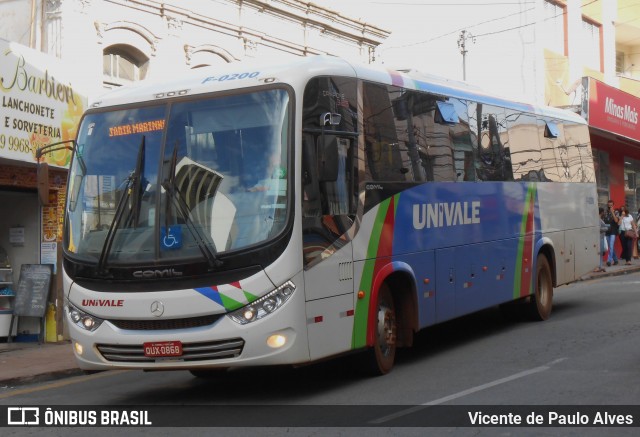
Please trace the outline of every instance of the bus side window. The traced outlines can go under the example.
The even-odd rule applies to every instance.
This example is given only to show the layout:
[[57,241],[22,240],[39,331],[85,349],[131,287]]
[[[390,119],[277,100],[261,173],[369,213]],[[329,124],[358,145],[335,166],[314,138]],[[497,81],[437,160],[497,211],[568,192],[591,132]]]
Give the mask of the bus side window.
[[553,133],[549,131],[548,124],[549,121],[539,117],[537,119],[537,136],[539,140],[541,156],[546,180],[555,181],[559,181],[563,180],[563,169],[559,166],[560,162],[556,157],[557,152],[556,148],[558,143],[557,136],[557,128],[556,123],[550,123],[553,127]]
[[478,103],[474,105],[470,105],[470,109],[475,106],[475,114],[469,114],[470,120],[474,118],[475,124],[474,128],[476,134],[475,155],[477,175],[480,180],[487,181],[504,181],[513,180],[509,144],[509,139],[507,130],[505,109],[495,106]]
[[[523,113],[513,110],[507,110],[507,122],[510,146],[511,164],[513,171],[513,178],[516,180],[529,181],[545,181],[549,180],[545,173],[546,164],[544,161],[539,142],[537,121],[535,115]],[[551,160],[551,164],[555,167],[555,160]]]
[[591,154],[589,145],[589,139],[584,133],[583,125],[566,121],[564,123],[564,134],[568,152],[570,181],[575,182],[594,182],[594,175],[592,169],[593,167]]
[[471,131],[469,123],[468,106],[468,101],[455,98],[449,98],[448,101],[454,108],[458,118],[458,122],[454,124],[449,124],[449,137],[453,147],[453,158],[454,176],[456,181],[476,181],[476,173],[474,165],[473,143],[471,137]]
[[551,120],[556,129],[551,136],[547,123],[545,124],[544,136],[549,139],[552,145],[559,176],[558,180],[561,182],[568,182],[577,181],[576,176],[582,164],[578,150],[568,141],[565,135],[565,126],[563,122]]
[[365,181],[384,181],[403,182],[413,180],[412,167],[407,136],[407,117],[410,110],[406,101],[406,91],[400,87],[363,82],[363,108],[362,112],[363,124],[365,164]]

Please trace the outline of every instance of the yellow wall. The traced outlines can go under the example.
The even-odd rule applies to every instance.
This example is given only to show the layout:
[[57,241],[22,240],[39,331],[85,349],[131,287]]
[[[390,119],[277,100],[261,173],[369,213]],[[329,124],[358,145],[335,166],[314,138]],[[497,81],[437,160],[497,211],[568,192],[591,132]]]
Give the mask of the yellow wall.
[[544,48],[544,67],[545,75],[544,92],[545,105],[560,107],[570,105],[569,96],[563,91],[563,87],[568,90],[572,84],[569,81],[569,62],[567,57]]

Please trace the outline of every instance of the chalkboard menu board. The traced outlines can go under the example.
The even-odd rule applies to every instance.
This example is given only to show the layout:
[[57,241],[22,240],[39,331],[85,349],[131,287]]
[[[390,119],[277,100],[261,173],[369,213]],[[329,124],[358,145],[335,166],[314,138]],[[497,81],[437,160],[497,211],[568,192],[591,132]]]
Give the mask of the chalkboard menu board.
[[15,290],[14,315],[18,316],[39,317],[44,317],[50,288],[52,272],[52,265],[48,264],[22,264],[17,289]]

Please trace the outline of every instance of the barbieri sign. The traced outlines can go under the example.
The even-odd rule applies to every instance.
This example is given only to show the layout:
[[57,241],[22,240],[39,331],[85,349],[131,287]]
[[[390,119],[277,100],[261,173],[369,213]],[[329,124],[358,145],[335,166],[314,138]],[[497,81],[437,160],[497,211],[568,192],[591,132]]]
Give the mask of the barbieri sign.
[[639,124],[640,100],[632,95],[607,85],[592,78],[588,78],[588,107],[586,112],[588,123],[590,126],[622,136],[636,141],[640,141],[640,128]]
[[[25,162],[36,162],[35,155],[37,148],[56,142],[75,139],[77,128],[83,111],[87,105],[87,98],[74,87],[74,70],[66,67],[60,59],[54,57],[15,43],[0,39],[0,157]],[[61,150],[44,156],[43,160],[56,167],[68,167],[72,153],[67,150]]]

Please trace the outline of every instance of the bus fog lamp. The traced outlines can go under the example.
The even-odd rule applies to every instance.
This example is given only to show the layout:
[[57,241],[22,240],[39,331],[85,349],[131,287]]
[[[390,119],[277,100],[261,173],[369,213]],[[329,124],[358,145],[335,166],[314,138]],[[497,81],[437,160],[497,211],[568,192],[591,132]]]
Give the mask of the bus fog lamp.
[[279,348],[285,345],[286,343],[286,338],[284,335],[280,334],[275,334],[270,336],[269,336],[267,340],[267,345],[272,348]]
[[235,322],[243,325],[260,319],[276,311],[283,306],[286,301],[292,296],[295,290],[295,286],[290,280],[286,283],[246,306],[230,313],[227,315]]
[[77,355],[82,355],[83,353],[83,348],[81,344],[77,342],[74,342],[74,348]]

